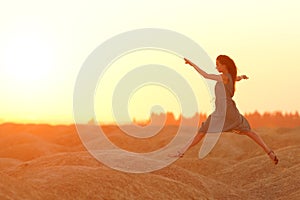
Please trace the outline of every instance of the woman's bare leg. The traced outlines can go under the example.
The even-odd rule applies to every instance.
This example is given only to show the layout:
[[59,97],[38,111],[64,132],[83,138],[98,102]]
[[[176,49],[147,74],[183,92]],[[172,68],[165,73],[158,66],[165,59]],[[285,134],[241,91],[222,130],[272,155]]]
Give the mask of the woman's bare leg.
[[261,146],[266,153],[269,153],[271,150],[265,143],[260,136],[255,133],[256,132],[250,131],[248,132],[244,132],[243,134],[247,135],[249,137],[253,140],[260,146]]
[[197,135],[193,138],[194,139],[190,141],[184,148],[180,150],[180,154],[181,152],[182,154],[186,151],[200,142],[205,135],[207,133],[202,132],[198,132]]
[[198,132],[196,136],[194,138],[192,142],[188,147],[184,149],[185,151],[198,144],[203,138],[203,137],[207,134],[203,132]]
[[278,162],[278,160],[275,154],[265,143],[261,137],[254,132],[252,131],[248,131],[250,132],[244,132],[243,134],[247,135],[249,137],[253,140],[260,146],[263,148],[263,149],[268,155],[275,163],[276,165]]

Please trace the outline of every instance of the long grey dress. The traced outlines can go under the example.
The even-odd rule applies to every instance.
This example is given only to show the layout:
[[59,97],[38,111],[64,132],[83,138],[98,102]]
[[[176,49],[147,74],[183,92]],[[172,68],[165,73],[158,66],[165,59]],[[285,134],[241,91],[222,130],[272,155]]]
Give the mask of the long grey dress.
[[203,122],[198,132],[226,132],[230,131],[241,132],[246,132],[252,130],[246,118],[240,114],[237,108],[235,103],[232,98],[234,93],[234,87],[232,78],[229,73],[227,76],[229,80],[227,84],[223,84],[223,82],[217,82],[215,88],[215,94],[216,98],[215,103],[215,110],[212,114],[208,116],[207,121]]

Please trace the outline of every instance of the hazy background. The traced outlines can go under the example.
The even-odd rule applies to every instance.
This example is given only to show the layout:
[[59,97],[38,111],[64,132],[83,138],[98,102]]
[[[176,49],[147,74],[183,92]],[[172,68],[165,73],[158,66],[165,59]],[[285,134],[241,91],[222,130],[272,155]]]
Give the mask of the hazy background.
[[[219,0],[207,1],[191,0],[183,2],[178,0],[152,1],[125,0],[101,1],[42,1],[29,0],[27,1],[4,1],[0,5],[0,122],[11,121],[15,122],[60,123],[72,123],[72,95],[77,74],[82,64],[89,54],[100,44],[114,35],[137,28],[161,28],[173,30],[185,35],[192,39],[202,46],[213,60],[220,54],[227,54],[235,60],[240,74],[247,74],[251,79],[238,84],[235,99],[241,112],[250,112],[257,110],[261,112],[280,110],[284,112],[300,111],[299,76],[300,68],[298,58],[300,42],[300,2],[295,0],[279,1],[274,0],[258,1],[237,1],[233,0],[223,1]],[[178,107],[173,97],[167,94],[156,95],[155,101],[167,106],[165,110],[178,112]],[[130,109],[132,114],[142,113],[140,117],[148,112],[148,106],[137,100],[144,95],[140,93],[136,97]],[[201,85],[202,80],[191,71],[189,76],[193,83]],[[110,121],[110,113],[101,113],[101,118]],[[205,101],[203,111],[210,112],[209,102]],[[144,112],[135,112],[138,107]],[[145,94],[150,93],[146,89]]]

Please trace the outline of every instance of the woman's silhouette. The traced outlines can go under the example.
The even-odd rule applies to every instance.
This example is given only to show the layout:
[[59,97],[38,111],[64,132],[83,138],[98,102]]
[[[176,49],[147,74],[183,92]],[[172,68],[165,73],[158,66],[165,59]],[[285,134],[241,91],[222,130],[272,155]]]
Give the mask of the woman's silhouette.
[[[223,108],[225,103],[226,110],[224,111],[223,118],[224,125],[221,127],[223,132],[233,132],[239,134],[246,135],[256,142],[260,146],[262,147],[269,157],[273,160],[274,164],[278,164],[278,159],[276,155],[265,143],[259,135],[252,131],[248,122],[245,117],[240,114],[232,98],[234,94],[235,90],[235,82],[244,79],[248,79],[248,77],[244,75],[240,76],[237,76],[237,69],[235,64],[233,60],[229,57],[225,55],[219,55],[216,60],[216,66],[217,70],[222,74],[218,75],[214,74],[209,74],[202,70],[197,65],[193,63],[189,60],[185,58],[185,63],[190,65],[201,75],[205,78],[217,81],[215,88],[216,97],[215,104],[215,111],[210,115],[208,117],[206,121],[202,123],[197,135],[196,135],[191,143],[183,150],[177,152],[176,157],[182,157],[185,150],[190,148],[200,142],[205,135],[208,131],[210,123],[212,122],[212,118],[217,118],[217,115],[220,115],[221,106]],[[223,97],[220,93],[223,91]],[[225,95],[224,93],[225,88]]]

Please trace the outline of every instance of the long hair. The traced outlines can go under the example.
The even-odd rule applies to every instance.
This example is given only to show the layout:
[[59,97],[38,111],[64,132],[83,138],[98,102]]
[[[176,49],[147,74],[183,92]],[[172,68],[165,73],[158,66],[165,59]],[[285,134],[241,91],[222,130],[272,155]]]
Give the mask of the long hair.
[[230,74],[232,78],[234,90],[233,91],[233,95],[235,91],[235,85],[237,74],[237,68],[234,62],[229,56],[223,55],[219,55],[217,58],[217,59],[219,62],[227,67],[228,71]]

